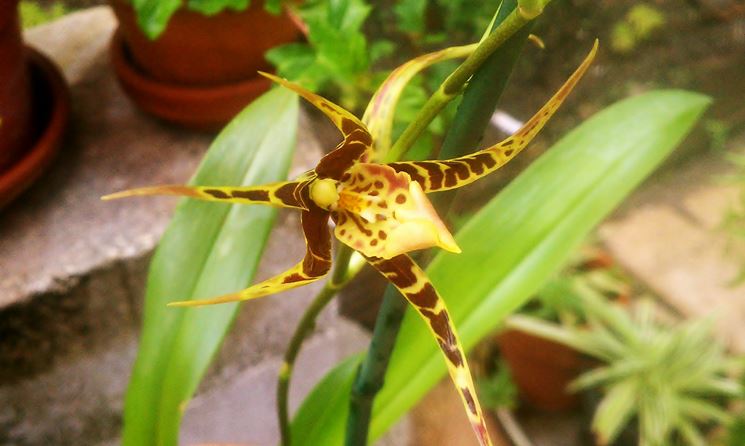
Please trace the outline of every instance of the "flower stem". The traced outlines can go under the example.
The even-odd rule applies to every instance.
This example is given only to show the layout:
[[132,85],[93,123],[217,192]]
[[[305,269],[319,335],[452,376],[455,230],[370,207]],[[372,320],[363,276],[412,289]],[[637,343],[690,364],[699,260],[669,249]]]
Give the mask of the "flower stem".
[[517,9],[513,9],[511,13],[505,17],[488,37],[481,42],[478,46],[450,76],[445,80],[434,94],[430,97],[414,119],[407,127],[386,155],[385,162],[399,160],[413,144],[420,135],[447,104],[461,93],[464,86],[468,80],[484,63],[495,50],[501,46],[530,20],[519,13]]
[[[521,32],[518,39],[509,39],[529,21],[514,8],[515,0],[506,0],[504,4],[511,13],[502,15],[500,24],[445,81],[419,112],[386,156],[386,161],[399,160],[441,110],[453,99],[460,94],[466,81],[483,65],[490,66],[498,64],[508,75],[516,55],[508,57],[496,50],[506,43],[505,48],[510,48],[513,40],[524,41],[528,32]],[[374,397],[382,386],[389,359],[407,304],[394,287],[389,286],[384,295],[383,304],[378,315],[369,352],[361,366],[352,391],[350,414],[347,431],[347,445],[365,445]],[[361,264],[350,266],[352,250],[343,244],[338,251],[333,276],[324,286],[303,315],[292,337],[285,354],[283,364],[279,374],[277,391],[278,411],[282,446],[291,446],[291,439],[288,411],[288,393],[294,364],[303,342],[312,331],[319,314],[343,286],[359,271]],[[459,108],[460,121],[466,124],[452,128],[448,135],[457,133],[451,142],[443,144],[442,153],[447,154],[473,145],[460,145],[463,134],[476,136],[478,140],[489,120],[482,117],[484,104],[463,112]],[[495,85],[494,72],[489,72],[487,76],[491,82],[488,94],[476,93],[481,100],[496,102],[506,82],[506,77],[503,83],[499,72]],[[508,70],[504,70],[505,59],[509,61]],[[459,122],[458,115],[454,124]]]
[[351,391],[349,416],[347,422],[345,445],[349,446],[366,445],[374,398],[383,385],[388,364],[407,305],[406,301],[393,286],[389,285],[385,291],[382,304],[376,319],[370,347],[364,360],[360,365]]
[[[515,34],[527,21],[516,13],[516,0],[505,0],[501,6],[511,13],[496,17],[503,21],[483,43],[490,42],[490,51],[485,53],[479,49],[475,50],[477,64],[469,57],[445,82],[437,92],[459,92],[463,84],[473,74],[473,79],[464,93],[464,98],[458,109],[453,123],[447,134],[440,152],[441,156],[453,157],[463,155],[480,140],[521,49],[529,34],[529,27],[525,27]],[[368,352],[359,368],[352,387],[345,446],[365,446],[367,442],[374,398],[383,385],[391,354],[408,304],[395,288],[389,284],[384,294],[383,302],[377,318]],[[406,129],[389,153],[392,159],[404,153],[430,121],[418,122],[422,119],[432,119],[446,103],[435,103],[443,97],[436,94],[428,102],[432,110],[423,109],[412,124]],[[449,209],[451,199],[439,206],[438,211],[444,213]],[[492,37],[496,34],[500,35],[499,40]],[[460,69],[468,63],[466,70]],[[513,29],[516,23],[521,24]]]
[[350,262],[353,250],[345,245],[340,245],[335,260],[335,265],[331,278],[327,281],[306,310],[297,326],[285,353],[278,377],[277,392],[277,408],[282,446],[291,446],[291,437],[289,420],[288,399],[289,388],[294,366],[297,356],[304,341],[314,328],[317,317],[338,292],[360,269],[360,265],[351,265]]

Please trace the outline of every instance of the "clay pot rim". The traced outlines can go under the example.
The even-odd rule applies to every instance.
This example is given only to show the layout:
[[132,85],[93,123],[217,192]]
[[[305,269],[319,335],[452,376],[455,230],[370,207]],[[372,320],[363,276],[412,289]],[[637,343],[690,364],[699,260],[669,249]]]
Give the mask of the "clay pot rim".
[[[0,173],[0,208],[2,208],[28,188],[47,168],[58,151],[68,120],[70,112],[70,98],[69,89],[58,67],[47,56],[27,45],[28,61],[32,75],[32,90],[36,95],[40,91],[48,91],[51,95],[50,102],[52,107],[47,110],[48,116],[45,122],[38,122],[40,110],[34,110],[34,122],[39,126],[33,145],[22,153],[20,158]],[[43,81],[45,85],[39,87],[39,81]]]
[[17,10],[18,4],[21,0],[12,0],[0,2],[0,31],[4,29],[11,21],[16,14],[18,14]]
[[200,130],[219,130],[231,119],[223,117],[210,120],[187,112],[188,116],[172,116],[161,109],[155,110],[138,100],[138,96],[152,98],[160,104],[168,104],[180,106],[184,110],[208,110],[220,104],[233,102],[241,98],[246,98],[244,106],[248,105],[251,101],[269,88],[271,81],[257,74],[250,78],[236,82],[211,85],[194,85],[170,83],[154,79],[132,64],[120,29],[118,27],[111,37],[110,48],[111,62],[118,80],[130,98],[142,109],[162,119],[184,126]]
[[126,79],[127,83],[135,86],[143,92],[156,96],[167,96],[176,95],[195,99],[200,96],[199,100],[206,95],[212,98],[220,98],[226,96],[233,96],[239,91],[248,89],[253,90],[256,83],[264,83],[267,79],[257,74],[251,78],[232,83],[209,85],[194,85],[171,83],[154,79],[148,76],[132,64],[130,59],[126,54],[126,49],[121,31],[117,28],[111,39],[111,53],[112,61],[118,75]]

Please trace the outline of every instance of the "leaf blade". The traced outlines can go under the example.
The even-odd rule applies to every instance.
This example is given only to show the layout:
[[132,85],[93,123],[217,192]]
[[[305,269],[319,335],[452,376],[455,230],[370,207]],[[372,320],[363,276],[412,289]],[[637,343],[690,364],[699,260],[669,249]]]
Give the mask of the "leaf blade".
[[[256,206],[228,206],[223,204],[183,200],[178,206],[171,222],[152,260],[148,280],[142,334],[137,359],[126,395],[123,445],[176,444],[182,407],[196,388],[238,308],[236,303],[204,309],[180,309],[166,308],[166,303],[180,298],[207,297],[242,288],[251,281],[276,214],[274,209]],[[275,89],[260,98],[235,118],[218,137],[211,147],[191,183],[203,185],[218,184],[246,185],[285,179],[296,138],[297,99],[291,92]]]
[[[427,270],[436,286],[446,300],[467,349],[497,325],[508,314],[520,306],[561,263],[600,219],[606,215],[665,158],[687,133],[709,103],[707,97],[683,91],[657,91],[624,100],[599,113],[566,136],[522,174],[479,212],[455,237],[464,252],[458,256],[440,253]],[[386,379],[386,384],[376,400],[371,427],[371,439],[378,438],[446,373],[445,363],[437,356],[436,345],[427,336],[426,327],[409,312],[405,319]],[[295,436],[300,445],[343,445],[344,431],[325,417],[315,421],[325,429],[316,429],[313,436]],[[322,405],[330,416],[346,418],[347,403],[330,409],[324,404],[331,396],[325,395],[325,401],[308,398],[300,408],[298,415],[312,412]],[[337,373],[337,390],[349,389],[354,373]],[[484,233],[490,237],[490,243],[484,243]]]

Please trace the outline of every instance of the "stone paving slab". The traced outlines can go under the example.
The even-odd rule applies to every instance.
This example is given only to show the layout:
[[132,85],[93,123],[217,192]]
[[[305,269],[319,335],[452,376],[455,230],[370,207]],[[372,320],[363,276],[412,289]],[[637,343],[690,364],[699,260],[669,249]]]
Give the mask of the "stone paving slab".
[[[190,177],[214,135],[187,131],[155,120],[137,111],[122,93],[108,64],[108,40],[115,24],[108,7],[97,7],[70,15],[26,33],[27,41],[57,61],[71,86],[73,114],[65,144],[55,164],[41,180],[0,215],[0,411],[0,445],[76,445],[108,442],[119,433],[122,400],[136,349],[145,279],[150,255],[167,224],[177,199],[166,197],[109,204],[99,201],[101,194],[143,184],[184,182]],[[281,355],[297,321],[321,283],[243,305],[231,331],[199,392],[209,392]],[[281,212],[255,279],[264,279],[296,263],[305,250],[296,212]],[[301,114],[298,149],[290,175],[307,170],[322,153],[307,119]],[[342,323],[333,304],[322,314],[316,336],[324,336],[332,345]]]
[[[672,306],[686,316],[699,316],[712,315],[717,333],[736,351],[745,353],[745,285],[733,286],[732,281],[741,267],[745,255],[733,257],[730,237],[721,228],[722,217],[737,203],[738,186],[725,184],[719,180],[731,169],[718,154],[696,158],[670,172],[660,174],[624,205],[621,214],[600,226],[599,235],[614,257],[628,270]],[[745,254],[745,246],[733,248]]]
[[[274,445],[278,443],[278,427],[276,413],[276,381],[281,362],[280,358],[272,358],[236,376],[228,383],[194,398],[189,404],[185,413],[181,430],[181,444],[188,445],[203,443],[233,443],[250,444],[255,446]],[[349,322],[339,321],[306,344],[299,355],[290,391],[290,411],[294,412],[302,399],[325,374],[327,370],[344,358],[365,348],[370,336],[356,325]]]
[[[141,256],[155,246],[167,224],[176,201],[166,196],[145,201],[122,201],[115,204],[100,202],[101,195],[137,185],[185,182],[192,174],[214,135],[189,131],[157,121],[136,109],[123,94],[113,75],[108,59],[108,43],[116,22],[108,7],[102,6],[71,14],[58,21],[29,30],[26,34],[27,42],[57,61],[72,88],[73,115],[65,143],[51,170],[13,204],[0,213],[0,308],[26,301],[36,294],[53,291],[63,292],[74,286],[80,277],[97,268],[119,259]],[[300,172],[310,167],[321,152],[313,137],[302,136],[299,142],[293,173]],[[303,120],[302,135],[309,135],[307,120]]]

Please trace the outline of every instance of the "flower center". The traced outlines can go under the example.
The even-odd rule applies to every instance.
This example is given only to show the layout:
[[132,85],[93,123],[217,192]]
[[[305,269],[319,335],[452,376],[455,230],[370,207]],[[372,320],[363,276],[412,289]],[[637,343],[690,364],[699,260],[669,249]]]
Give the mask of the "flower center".
[[339,199],[339,194],[337,190],[337,181],[327,178],[323,179],[318,179],[311,184],[310,189],[310,197],[316,205],[324,209],[328,210],[335,206]]

